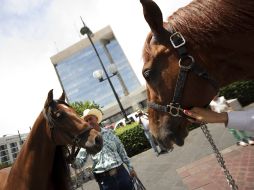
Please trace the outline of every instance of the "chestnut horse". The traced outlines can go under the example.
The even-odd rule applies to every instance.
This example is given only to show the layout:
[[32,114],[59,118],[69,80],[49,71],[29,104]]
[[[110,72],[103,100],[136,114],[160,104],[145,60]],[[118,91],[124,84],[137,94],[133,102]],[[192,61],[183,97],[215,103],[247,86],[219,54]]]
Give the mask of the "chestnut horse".
[[189,125],[188,120],[183,116],[182,109],[188,109],[192,107],[206,107],[217,93],[218,88],[237,80],[254,79],[254,1],[250,0],[240,1],[242,0],[195,0],[185,7],[181,8],[168,18],[167,22],[163,22],[163,19],[161,11],[157,4],[151,0],[140,0],[143,7],[144,16],[151,30],[145,42],[143,53],[144,66],[142,72],[147,84],[147,93],[148,99],[150,128],[153,134],[161,145],[168,149],[172,149],[174,143],[182,147],[185,138],[188,134],[187,126]]
[[64,92],[59,100],[53,100],[53,89],[49,93],[43,109],[36,120],[28,137],[11,169],[10,168],[4,169],[0,171],[0,190],[65,190],[70,189],[70,178],[69,167],[66,158],[66,152],[63,147],[67,145],[74,145],[85,148],[89,152],[94,154],[100,151],[102,147],[102,139],[101,134],[94,129],[90,128],[86,122],[82,119],[79,116],[65,101]]

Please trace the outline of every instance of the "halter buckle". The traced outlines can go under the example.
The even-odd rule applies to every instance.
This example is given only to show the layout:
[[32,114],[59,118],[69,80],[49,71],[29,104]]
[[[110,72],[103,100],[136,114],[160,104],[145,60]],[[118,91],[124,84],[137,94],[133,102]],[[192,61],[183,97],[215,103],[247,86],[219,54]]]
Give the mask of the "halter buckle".
[[176,117],[181,117],[180,112],[181,110],[182,112],[182,109],[180,105],[178,104],[171,103],[168,105],[166,105],[167,109],[167,111],[171,116]]
[[172,45],[175,49],[180,47],[184,45],[185,45],[186,42],[184,38],[180,32],[177,32],[173,33],[170,37],[170,41]]
[[[188,55],[185,56],[179,59],[179,66],[180,68],[185,70],[186,71],[190,70],[192,67],[194,63],[194,58],[192,56]],[[185,65],[182,63],[187,62],[188,64],[189,65]]]

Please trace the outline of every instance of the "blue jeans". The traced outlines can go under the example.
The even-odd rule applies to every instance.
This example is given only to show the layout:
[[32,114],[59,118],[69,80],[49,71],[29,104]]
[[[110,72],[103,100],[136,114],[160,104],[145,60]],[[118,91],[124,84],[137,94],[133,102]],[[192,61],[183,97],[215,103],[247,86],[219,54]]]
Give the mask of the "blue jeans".
[[98,177],[96,180],[100,188],[100,190],[132,190],[134,186],[133,185],[132,180],[129,174],[125,168],[123,167],[122,166],[114,176],[106,176],[98,179]]

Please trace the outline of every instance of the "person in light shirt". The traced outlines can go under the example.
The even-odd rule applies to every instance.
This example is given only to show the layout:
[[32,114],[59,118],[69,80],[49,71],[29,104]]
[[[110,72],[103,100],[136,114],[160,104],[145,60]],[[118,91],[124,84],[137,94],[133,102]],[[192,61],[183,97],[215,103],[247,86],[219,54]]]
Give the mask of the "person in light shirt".
[[161,154],[164,154],[169,152],[163,148],[162,148],[159,144],[160,150],[161,148],[160,153],[156,145],[155,140],[152,136],[150,132],[149,125],[148,115],[143,112],[144,111],[139,110],[137,111],[137,115],[139,118],[139,124],[142,125],[143,129],[144,129],[144,133],[146,137],[154,151],[157,157],[158,156]]
[[[212,101],[211,100],[210,106],[211,110],[212,110],[218,113],[227,112],[233,111],[232,110],[230,106],[227,102],[224,96],[222,96],[216,95]],[[253,138],[248,135],[245,131],[241,130],[234,129],[232,128],[228,128],[229,131],[234,137],[237,141],[237,145],[245,146],[252,145],[254,144],[254,142]]]
[[[99,186],[100,190],[132,190],[133,186],[132,177],[136,177],[136,173],[124,148],[124,147],[120,140],[111,130],[100,128],[99,124],[102,119],[102,114],[100,110],[96,109],[85,109],[82,118],[86,121],[96,130],[101,132],[103,139],[103,146],[102,150],[98,153],[94,155],[90,155],[93,162],[93,166],[92,167],[95,178]],[[73,168],[79,168],[83,167],[87,160],[89,156],[85,149],[81,149],[77,156],[76,160],[72,165]],[[124,164],[126,165],[127,169],[125,168]]]

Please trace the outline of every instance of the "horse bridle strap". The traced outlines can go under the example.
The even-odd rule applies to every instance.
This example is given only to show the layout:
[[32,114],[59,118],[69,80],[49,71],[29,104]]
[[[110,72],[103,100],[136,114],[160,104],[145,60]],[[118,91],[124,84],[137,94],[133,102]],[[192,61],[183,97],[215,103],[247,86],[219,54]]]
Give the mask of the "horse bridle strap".
[[[78,145],[79,141],[83,139],[86,134],[87,131],[93,128],[91,126],[87,126],[89,127],[86,127],[82,133],[78,135],[74,136],[73,137],[73,143],[76,145]],[[70,107],[65,101],[59,100],[53,100],[50,104],[49,106],[54,109],[55,109],[57,104],[63,104],[69,107]],[[51,137],[53,141],[54,142],[55,142],[54,137],[54,129],[56,126],[54,121],[50,120],[47,122],[49,123],[49,127],[51,131]]]
[[172,116],[175,117],[181,117],[182,115],[183,110],[180,105],[176,105],[172,103],[168,104],[170,105],[163,106],[165,105],[160,105],[153,102],[148,102],[148,107],[149,107],[155,110],[168,113]]
[[[153,102],[148,102],[148,107],[149,107],[156,110],[169,113],[171,116],[176,117],[181,117],[182,115],[183,109],[181,105],[181,102],[184,88],[189,71],[193,72],[195,74],[200,77],[207,80],[213,85],[216,90],[218,89],[218,85],[216,81],[211,77],[208,75],[207,71],[196,64],[195,60],[192,56],[188,54],[186,47],[185,48],[186,41],[180,32],[175,32],[173,28],[169,27],[167,31],[171,34],[170,39],[170,41],[171,45],[175,48],[178,54],[179,58],[179,64],[180,70],[178,74],[176,85],[175,87],[173,99],[171,103],[165,106],[157,104]],[[160,38],[155,38],[158,39]]]
[[[71,152],[68,147],[67,145],[66,148],[68,150],[68,154],[69,154],[66,159],[67,159],[68,163],[71,163],[76,160],[75,159],[80,149],[79,143],[85,136],[87,131],[88,131],[93,128],[91,126],[87,126],[82,132],[81,134],[71,137],[74,139],[72,140],[74,145],[72,145]],[[55,121],[49,120],[48,121],[49,125],[48,125],[50,129],[51,133],[51,137],[52,141],[56,144],[54,136],[54,130],[56,127]],[[63,104],[69,107],[70,107],[65,101],[59,100],[53,100],[50,104],[49,106],[53,109],[55,109],[57,104]]]

